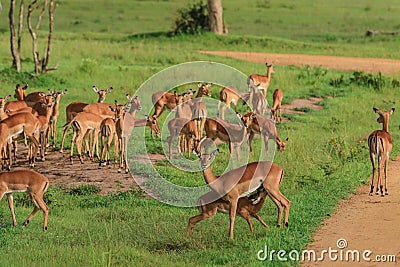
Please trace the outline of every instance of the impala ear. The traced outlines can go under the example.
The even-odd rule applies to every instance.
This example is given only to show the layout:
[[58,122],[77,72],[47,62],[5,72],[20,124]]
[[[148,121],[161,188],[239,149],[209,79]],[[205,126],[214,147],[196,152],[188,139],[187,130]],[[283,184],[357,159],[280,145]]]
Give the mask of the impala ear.
[[200,158],[201,156],[193,147],[192,151],[194,155]]
[[27,84],[21,89],[26,90],[28,88],[28,84]]
[[106,93],[110,93],[113,89],[113,87],[109,87],[106,91]]
[[374,107],[373,106],[373,110],[376,114],[378,109]]
[[243,117],[241,113],[236,113],[237,117],[240,119]]
[[11,96],[11,95],[7,95],[4,99],[6,102]]
[[212,85],[212,83],[207,83],[207,87],[213,86]]
[[62,95],[66,94],[68,90],[66,89],[61,92]]
[[94,92],[98,93],[99,91],[99,89],[95,86],[92,87],[92,88]]
[[391,115],[394,113],[395,109],[394,107],[393,107],[390,112],[390,116]]

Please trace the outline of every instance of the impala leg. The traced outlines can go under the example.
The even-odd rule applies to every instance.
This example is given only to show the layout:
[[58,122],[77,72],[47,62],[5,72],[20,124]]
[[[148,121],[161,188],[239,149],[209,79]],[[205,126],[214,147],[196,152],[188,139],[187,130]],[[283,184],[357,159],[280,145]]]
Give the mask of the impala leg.
[[77,136],[77,132],[74,130],[72,139],[71,140],[70,156],[70,161],[72,165],[73,162],[73,158],[74,148],[74,144]]
[[385,191],[385,195],[386,195],[390,194],[388,193],[387,184],[387,170],[389,162],[389,156],[386,160],[385,164],[384,173],[384,183]]
[[[383,191],[383,184],[382,179],[383,181],[382,172],[384,159],[383,161],[382,158],[379,158],[378,161],[378,174],[377,189],[376,194],[378,195],[380,189],[381,196],[384,196]],[[379,184],[379,188],[378,186]]]
[[252,141],[254,137],[254,132],[252,131],[251,130],[249,136],[248,140],[249,144],[250,152],[252,152]]
[[60,153],[62,153],[64,148],[64,143],[67,131],[68,131],[69,125],[65,127],[63,131],[62,141],[60,149]]
[[192,230],[195,226],[198,223],[203,220],[213,217],[217,212],[217,206],[213,206],[213,207],[207,210],[202,209],[202,213],[198,215],[194,216],[190,218],[188,223],[187,232],[188,234],[192,234]]
[[[10,211],[12,216],[13,224],[14,227],[17,226],[16,217],[14,212],[13,197],[11,193],[5,195],[7,195],[7,198],[9,206]],[[1,201],[1,197],[0,199]]]
[[249,226],[251,233],[255,233],[254,232],[252,221],[249,213],[246,209],[246,211],[240,211],[239,213],[247,222]]
[[230,239],[233,239],[233,235],[234,229],[235,219],[237,210],[238,196],[236,197],[229,197],[230,207],[230,226],[229,235]]
[[258,214],[251,214],[251,216],[252,216],[258,220],[265,228],[268,228],[268,226],[262,219]]
[[375,159],[375,155],[372,153],[370,153],[370,158],[372,166],[372,176],[371,180],[370,191],[369,195],[371,196],[373,195],[374,185],[375,176],[376,170]]

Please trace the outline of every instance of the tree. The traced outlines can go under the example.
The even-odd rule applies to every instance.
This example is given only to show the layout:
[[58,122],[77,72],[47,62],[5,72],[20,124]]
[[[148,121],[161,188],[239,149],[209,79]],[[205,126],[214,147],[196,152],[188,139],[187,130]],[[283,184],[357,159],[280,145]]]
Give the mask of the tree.
[[222,0],[208,0],[208,6],[209,20],[210,30],[215,33],[218,34],[227,34],[227,29],[225,25],[224,26],[223,15]]
[[[45,73],[48,71],[55,70],[58,68],[58,62],[56,66],[50,68],[48,67],[51,51],[52,37],[54,29],[54,15],[57,8],[58,4],[54,4],[54,0],[46,0],[42,3],[38,5],[37,0],[35,0],[29,5],[28,9],[27,20],[29,32],[32,38],[32,46],[35,69],[36,74]],[[49,31],[47,39],[47,45],[45,48],[44,54],[42,58],[40,58],[38,50],[38,45],[37,34],[40,27],[43,16],[46,10],[48,7],[49,25]],[[32,14],[36,9],[40,9],[35,28],[33,28],[32,19]]]
[[[33,0],[28,6],[27,19],[28,30],[32,38],[32,51],[34,60],[34,64],[35,73],[38,74],[57,69],[58,65],[52,67],[48,67],[51,52],[52,38],[54,27],[54,15],[58,4],[54,4],[54,0],[45,0],[39,4],[37,0]],[[15,21],[15,16],[16,0],[11,0],[9,15],[10,37],[10,47],[13,60],[12,66],[17,72],[21,72],[22,68],[21,61],[21,48],[25,1],[23,0],[20,1],[18,21]],[[41,59],[38,50],[38,32],[44,15],[46,11],[48,8],[49,30],[47,41],[42,58]],[[35,10],[41,10],[37,16],[37,21],[35,26],[33,26],[32,19],[32,15]]]

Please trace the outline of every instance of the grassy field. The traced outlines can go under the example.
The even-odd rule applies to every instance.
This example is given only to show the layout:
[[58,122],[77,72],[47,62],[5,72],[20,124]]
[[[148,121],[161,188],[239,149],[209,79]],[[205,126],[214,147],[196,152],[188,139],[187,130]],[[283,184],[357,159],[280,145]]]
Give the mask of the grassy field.
[[[293,202],[287,230],[275,228],[276,210],[271,201],[267,201],[260,214],[270,227],[267,231],[258,223],[254,221],[255,233],[251,234],[245,221],[238,217],[236,221],[234,241],[228,239],[229,216],[219,214],[209,221],[204,221],[197,225],[192,236],[186,236],[187,219],[197,214],[197,208],[179,208],[146,199],[136,190],[99,197],[89,186],[70,192],[53,187],[46,195],[50,208],[49,231],[43,235],[41,230],[42,216],[38,214],[27,228],[13,227],[6,200],[0,202],[0,266],[7,266],[130,266],[136,263],[146,266],[204,266],[217,265],[240,266],[256,266],[264,264],[257,260],[257,252],[267,246],[272,249],[301,250],[312,240],[311,235],[325,217],[332,213],[339,200],[347,197],[358,186],[365,183],[371,171],[366,138],[371,131],[380,127],[372,110],[373,105],[386,110],[397,105],[400,94],[398,87],[392,85],[399,77],[385,77],[376,89],[354,78],[354,74],[317,68],[283,67],[277,64],[270,88],[283,87],[285,104],[296,98],[315,96],[324,97],[322,111],[310,111],[303,115],[288,115],[290,122],[278,125],[280,136],[289,137],[287,151],[277,154],[274,161],[286,170],[281,190]],[[97,96],[90,90],[93,85],[103,88],[113,86],[114,90],[107,98],[111,103],[115,99],[124,103],[126,93],[133,94],[139,86],[154,74],[170,66],[189,61],[215,61],[234,67],[246,74],[266,71],[264,66],[238,60],[200,54],[200,49],[336,55],[362,57],[400,58],[399,36],[378,36],[370,39],[363,37],[366,29],[399,31],[400,23],[397,17],[400,7],[398,1],[352,1],[334,0],[323,6],[309,0],[297,1],[254,1],[245,5],[239,0],[223,1],[229,36],[215,36],[211,34],[169,37],[166,32],[170,30],[177,9],[186,5],[190,1],[60,1],[56,17],[56,26],[51,63],[61,62],[58,70],[38,77],[29,74],[33,67],[30,51],[30,37],[25,32],[23,46],[23,74],[16,74],[8,69],[11,63],[7,17],[8,3],[3,3],[3,11],[0,15],[0,95],[11,94],[16,83],[29,83],[30,90],[69,89],[61,102],[59,126],[65,123],[64,106],[73,101],[93,102]],[[173,183],[194,186],[205,184],[201,173],[184,173],[165,162],[158,162],[157,170]],[[30,212],[29,200],[19,195],[16,199],[16,215],[19,222]],[[222,146],[213,169],[217,174],[228,157],[226,145]],[[161,152],[160,142],[148,140],[148,151]],[[398,145],[399,133],[393,130],[394,149],[392,158],[399,153]],[[390,121],[390,129],[397,129],[400,122],[395,112]],[[297,265],[297,262],[274,262],[273,266]],[[218,88],[214,87],[212,92],[214,99],[218,94]],[[257,139],[254,146],[259,148],[263,144]],[[378,79],[378,75],[372,75],[371,80]]]

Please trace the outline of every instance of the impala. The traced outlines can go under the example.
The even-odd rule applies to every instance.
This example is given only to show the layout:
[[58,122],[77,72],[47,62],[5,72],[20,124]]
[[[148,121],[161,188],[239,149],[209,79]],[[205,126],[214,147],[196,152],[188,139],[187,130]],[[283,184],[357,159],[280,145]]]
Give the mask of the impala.
[[52,138],[52,146],[55,147],[57,139],[56,138],[56,133],[57,121],[60,113],[59,112],[59,106],[61,98],[61,96],[66,94],[67,93],[67,89],[64,90],[59,92],[54,91],[49,89],[49,93],[53,96],[54,99],[54,103],[51,117],[50,124],[50,135]]
[[276,121],[282,122],[282,115],[281,106],[282,104],[283,94],[282,90],[278,88],[278,89],[275,90],[273,94],[273,105],[271,109],[275,122]]
[[178,148],[182,153],[188,150],[188,157],[190,157],[190,152],[193,139],[198,140],[198,135],[197,125],[195,121],[187,118],[174,118],[168,122],[168,127],[170,135],[167,139],[168,144],[169,148],[169,158],[172,159],[172,142],[174,138],[178,137]]
[[259,90],[257,89],[264,90],[263,94],[266,99],[267,94],[267,90],[269,86],[271,78],[271,74],[274,73],[274,69],[272,64],[268,64],[267,61],[265,64],[267,68],[267,74],[265,75],[256,74],[252,74],[248,77],[247,81],[248,89],[249,87],[250,98],[249,103],[252,103],[253,94]]
[[263,94],[259,92],[254,92],[252,102],[253,109],[256,114],[264,115],[266,112],[268,108],[267,100]]
[[24,85],[26,86],[22,86],[19,84],[17,84],[15,90],[14,97],[18,100],[14,101],[10,101],[6,104],[5,109],[6,110],[12,111],[20,109],[27,106],[26,102],[24,101],[26,94],[26,89],[28,88],[28,84]]
[[[379,189],[380,187],[381,196],[388,195],[387,184],[387,168],[389,163],[389,159],[392,148],[392,138],[390,133],[388,132],[389,116],[393,114],[396,108],[392,108],[389,112],[374,108],[373,107],[373,111],[379,115],[377,122],[383,124],[383,129],[374,131],[369,135],[368,140],[370,158],[372,165],[372,175],[370,195],[374,194],[373,193],[374,187],[374,182],[376,169],[375,156],[377,156],[378,160],[377,184],[376,189],[376,194],[379,194]],[[381,171],[384,166],[384,180],[385,194],[383,191],[383,185],[382,180]]]
[[0,173],[0,201],[6,193],[10,209],[12,216],[14,228],[17,224],[16,219],[14,211],[13,198],[12,193],[17,192],[27,192],[34,205],[34,208],[32,212],[28,217],[23,224],[25,227],[40,208],[43,211],[44,217],[43,231],[47,231],[47,227],[48,215],[49,209],[43,199],[43,195],[49,186],[49,180],[43,175],[32,170],[15,170],[13,171]]
[[288,138],[284,141],[281,141],[274,122],[270,119],[269,119],[264,116],[257,114],[253,112],[247,112],[243,117],[243,119],[246,123],[250,132],[249,135],[249,142],[250,152],[252,152],[252,141],[255,134],[260,134],[264,141],[265,151],[269,150],[268,149],[268,140],[271,138],[276,142],[280,151],[286,150],[285,149]]
[[[30,113],[24,112],[22,113],[18,113],[7,118],[1,121],[0,123],[3,123],[7,125],[9,133],[6,139],[10,142],[15,137],[23,133],[28,137],[31,142],[29,151],[28,156],[29,160],[29,164],[32,168],[35,163],[35,159],[39,145],[38,141],[34,135],[37,133],[39,125],[38,119]],[[10,158],[10,168],[11,166],[11,155]],[[14,151],[15,154],[15,148]]]
[[[79,102],[71,102],[66,108],[66,122],[67,124],[72,121],[72,120],[78,113],[82,112],[84,108],[88,105],[87,103]],[[92,90],[98,94],[98,103],[103,103],[107,94],[111,92],[113,88],[111,87],[105,90],[100,90],[95,86],[93,86]],[[60,151],[61,154],[63,152],[65,137],[69,127],[65,127],[63,133],[61,146]],[[107,105],[107,109],[108,107],[110,105]]]
[[[205,219],[208,219],[212,217],[217,214],[217,212],[225,213],[229,213],[229,202],[228,202],[222,198],[220,198],[214,201],[210,202],[210,199],[215,199],[216,195],[215,191],[210,191],[210,192],[202,196],[198,200],[198,207],[201,213],[197,215],[190,218],[187,229],[187,233],[191,234],[193,229],[197,223]],[[255,193],[248,197],[247,196],[239,198],[237,206],[237,215],[239,215],[245,219],[248,222],[251,232],[254,233],[251,217],[256,218],[266,229],[268,226],[257,213],[259,212],[263,205],[267,196],[267,193],[263,187],[259,187]]]
[[134,97],[127,94],[126,96],[129,101],[127,105],[129,107],[129,111],[125,112],[125,115],[120,117],[116,122],[116,131],[120,150],[119,155],[120,153],[120,162],[118,172],[120,173],[124,167],[126,173],[130,172],[129,171],[127,160],[125,154],[127,151],[127,145],[133,130],[135,127],[135,119],[136,111],[142,109],[138,95]]
[[48,138],[48,134],[50,127],[50,122],[53,111],[53,97],[52,95],[48,95],[47,97],[46,95],[46,103],[42,103],[43,108],[47,109],[46,110],[46,114],[45,115],[41,115],[37,117],[39,122],[39,133],[40,151],[40,155],[43,162],[45,160],[45,156]]
[[165,109],[172,110],[176,108],[178,100],[179,95],[175,92],[174,93],[166,92],[157,92],[152,95],[152,99],[154,106],[154,116],[159,117]]
[[102,117],[96,114],[87,112],[81,112],[74,117],[71,122],[62,127],[67,127],[71,125],[73,129],[73,136],[71,142],[70,161],[72,165],[73,161],[74,143],[76,143],[79,160],[83,165],[82,148],[82,142],[84,138],[88,138],[91,131],[94,131],[94,136],[92,148],[88,150],[88,141],[86,141],[86,151],[89,151],[89,157],[94,160],[94,151],[96,148],[96,156],[99,157],[98,148],[98,137],[100,130],[100,126],[103,119]]
[[[231,86],[228,87],[224,87],[220,92],[220,95],[218,105],[218,112],[217,116],[222,118],[224,121],[225,110],[232,104],[234,105],[235,113],[237,113],[237,105],[239,101],[239,99],[242,99],[243,104],[245,95],[243,94],[239,94],[236,88]],[[222,108],[220,108],[220,104],[224,104]]]
[[206,137],[215,140],[218,138],[222,141],[229,144],[229,150],[231,154],[236,146],[236,156],[238,159],[240,158],[239,153],[239,149],[243,143],[246,139],[247,133],[247,125],[243,119],[242,115],[239,113],[237,113],[237,117],[240,119],[241,123],[240,125],[229,123],[221,119],[217,118],[207,118],[205,125]]
[[283,211],[285,209],[284,228],[288,227],[288,222],[290,207],[290,201],[280,192],[279,188],[283,175],[283,169],[271,162],[265,161],[253,162],[227,172],[219,176],[214,175],[210,167],[212,161],[218,152],[218,149],[209,154],[198,153],[194,150],[193,152],[197,154],[200,160],[204,178],[209,187],[223,199],[229,203],[230,226],[229,235],[232,240],[233,238],[233,232],[239,199],[256,190],[261,186],[266,190],[268,195],[278,207],[278,219],[277,226],[280,226],[280,223]]
[[154,140],[154,132],[159,138],[159,136],[161,132],[160,127],[159,129],[158,119],[155,115],[151,116],[147,116],[146,114],[146,118],[142,119],[136,118],[134,120],[134,127],[141,127],[148,126],[151,130],[151,136]]

